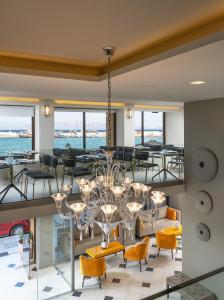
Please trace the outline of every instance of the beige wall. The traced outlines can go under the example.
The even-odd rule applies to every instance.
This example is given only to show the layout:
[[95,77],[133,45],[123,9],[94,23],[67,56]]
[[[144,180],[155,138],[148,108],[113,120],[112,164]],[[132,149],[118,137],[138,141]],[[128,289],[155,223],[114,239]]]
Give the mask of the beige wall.
[[116,144],[119,146],[128,146],[133,147],[135,146],[134,125],[134,110],[132,118],[128,118],[127,115],[127,111],[129,107],[125,107],[123,110],[119,110],[117,111],[116,132]]
[[174,112],[168,112],[165,114],[165,118],[166,144],[183,145],[184,145],[184,110],[180,110],[182,111]]
[[[224,265],[223,259],[224,247],[224,100],[211,100],[207,101],[200,101],[185,104],[185,181],[186,193],[181,204],[183,212],[183,226],[184,230],[183,243],[183,271],[191,276],[195,276],[217,268]],[[205,147],[213,151],[217,157],[219,166],[217,175],[211,182],[203,182],[194,177],[192,173],[190,163],[193,152],[200,147]],[[207,191],[213,199],[214,206],[212,212],[207,215],[203,215],[197,212],[194,206],[195,193],[199,191]],[[198,222],[203,222],[211,229],[211,239],[207,242],[202,242],[197,238],[195,229]]]

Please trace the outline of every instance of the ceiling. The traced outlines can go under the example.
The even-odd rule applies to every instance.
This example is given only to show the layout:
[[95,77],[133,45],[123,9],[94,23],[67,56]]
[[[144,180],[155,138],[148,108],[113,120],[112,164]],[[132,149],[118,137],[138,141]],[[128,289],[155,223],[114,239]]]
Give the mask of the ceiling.
[[[123,101],[129,104],[135,103],[150,104],[157,104],[165,102],[171,104],[174,102],[183,102],[200,100],[218,98],[224,98],[224,79],[223,75],[224,65],[224,40],[192,50],[150,65],[116,76],[112,78],[112,101]],[[94,100],[105,101],[107,94],[107,85],[105,81],[97,82],[78,80],[12,74],[0,73],[0,96],[34,97],[52,99]],[[196,80],[201,80],[207,82],[204,85],[194,86],[189,83]]]
[[64,1],[54,0],[37,1],[33,0],[22,0],[18,1],[10,0],[0,0],[0,38],[1,42],[0,51],[24,56],[41,57],[50,60],[74,61],[81,64],[94,66],[104,64],[105,60],[102,54],[101,47],[108,45],[117,46],[116,60],[156,42],[209,21],[221,15],[224,11],[224,0],[218,0],[152,0],[93,0],[68,0]]
[[0,0],[0,72],[16,74],[22,74],[98,81],[103,79],[107,71],[106,66],[106,59],[102,51],[103,46],[111,45],[117,47],[112,64],[112,69],[117,75],[184,52],[215,41],[218,33],[224,32],[224,0],[218,0],[122,0],[68,0],[64,1],[54,0],[37,1],[33,0]]
[[[113,87],[112,91],[113,101],[123,101],[129,104],[135,103],[150,104],[181,102],[215,98],[223,98],[224,92],[223,72],[224,62],[224,0],[218,0],[112,0],[68,0],[64,1],[56,0],[37,1],[33,0],[0,0],[0,96],[31,97],[54,99],[92,100],[105,101],[107,94],[105,58],[102,51],[102,46],[113,45],[117,48],[112,60]],[[188,83],[195,80],[204,80],[206,84],[199,86],[193,86]]]

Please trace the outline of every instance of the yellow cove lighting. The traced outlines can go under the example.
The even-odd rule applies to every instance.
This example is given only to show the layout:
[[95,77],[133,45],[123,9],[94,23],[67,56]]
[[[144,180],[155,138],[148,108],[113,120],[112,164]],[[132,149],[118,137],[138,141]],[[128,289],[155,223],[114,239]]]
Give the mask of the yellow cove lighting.
[[[87,101],[83,100],[84,101],[78,100],[61,100],[59,99],[54,101],[56,105],[57,104],[62,104],[73,105],[90,106],[108,106],[108,103],[106,102]],[[113,102],[110,104],[114,107],[124,107],[124,103],[118,102]]]
[[5,101],[20,102],[24,102],[35,103],[39,103],[39,99],[35,98],[31,98],[15,97],[2,97],[1,95],[0,100],[1,101]]
[[181,107],[179,106],[167,106],[157,105],[159,106],[155,105],[145,105],[138,104],[134,105],[135,108],[142,109],[149,109],[161,111],[165,110],[172,111],[180,111],[181,109]]
[[201,81],[197,80],[199,81],[191,81],[190,84],[193,85],[201,85],[207,83],[205,81]]

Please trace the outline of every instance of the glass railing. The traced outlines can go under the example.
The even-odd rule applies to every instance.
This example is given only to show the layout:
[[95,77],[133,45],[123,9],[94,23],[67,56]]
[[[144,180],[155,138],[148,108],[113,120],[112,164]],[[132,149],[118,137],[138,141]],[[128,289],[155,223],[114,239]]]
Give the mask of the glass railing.
[[166,299],[197,300],[213,300],[224,299],[224,284],[223,286],[224,278],[224,267],[220,268],[192,279],[191,279],[186,275],[184,273],[180,272],[173,276],[167,278],[167,289],[163,291],[157,293],[144,298],[141,300],[151,300],[155,299],[162,300]]
[[36,233],[37,273],[37,290],[38,300],[43,300],[65,294],[73,290],[74,286],[74,268],[73,259],[74,255],[73,250],[73,242],[71,239],[73,236],[72,231],[73,229],[72,224],[72,220],[70,221],[64,220],[57,215],[41,217],[36,219]]
[[[79,189],[75,179],[82,177],[90,179],[94,178],[100,171],[99,165],[105,165],[106,161],[103,152],[105,147],[100,149],[56,148],[50,150],[36,151],[24,153],[10,153],[0,158],[0,204],[4,203],[45,198],[59,191],[63,184],[67,184],[72,185],[72,194],[79,194]],[[183,179],[184,173],[184,165],[183,156],[178,148],[167,149],[152,151],[150,149],[139,147],[113,147],[113,161],[120,163],[120,173],[134,180],[133,181],[151,185],[164,182],[176,182]]]

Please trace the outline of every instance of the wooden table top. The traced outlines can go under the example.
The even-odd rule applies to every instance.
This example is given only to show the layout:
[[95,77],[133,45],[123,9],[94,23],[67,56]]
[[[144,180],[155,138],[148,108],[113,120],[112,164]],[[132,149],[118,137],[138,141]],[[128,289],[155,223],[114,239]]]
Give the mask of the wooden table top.
[[118,242],[118,241],[114,241],[110,243],[109,242],[108,248],[105,249],[100,246],[96,246],[88,249],[85,251],[90,257],[94,258],[98,258],[110,255],[115,253],[120,252],[125,250],[125,246]]

